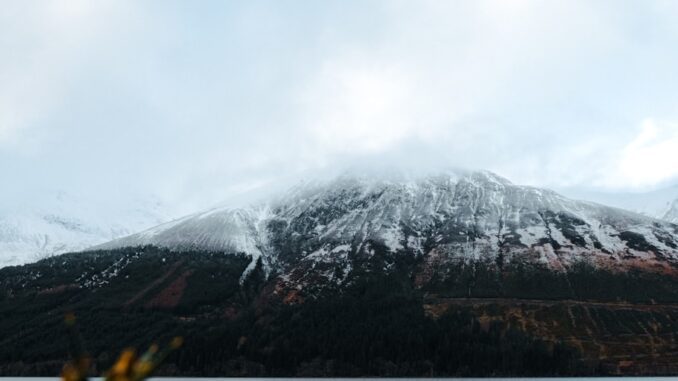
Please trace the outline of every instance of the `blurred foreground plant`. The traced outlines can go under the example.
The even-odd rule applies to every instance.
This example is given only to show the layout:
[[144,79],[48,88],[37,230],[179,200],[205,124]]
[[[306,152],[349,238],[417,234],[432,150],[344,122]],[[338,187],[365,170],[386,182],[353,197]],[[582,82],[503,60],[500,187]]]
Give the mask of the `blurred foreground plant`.
[[[182,345],[183,341],[182,337],[174,337],[167,347],[161,350],[157,344],[153,344],[141,356],[137,356],[137,351],[133,348],[128,348],[122,351],[118,359],[112,367],[106,372],[103,375],[106,381],[141,381],[151,376],[152,374],[171,352],[177,349]],[[69,343],[71,360],[64,365],[61,377],[63,381],[84,381],[88,379],[88,372],[91,362],[91,358],[84,348],[83,341],[77,329],[75,316],[70,312],[65,318],[65,322],[69,330]]]

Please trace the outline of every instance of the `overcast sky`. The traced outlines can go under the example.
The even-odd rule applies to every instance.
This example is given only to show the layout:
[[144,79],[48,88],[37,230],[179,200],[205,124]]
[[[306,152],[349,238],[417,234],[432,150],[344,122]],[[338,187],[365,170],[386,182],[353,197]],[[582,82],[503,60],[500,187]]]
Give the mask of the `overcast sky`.
[[4,1],[0,7],[0,169],[3,192],[21,193],[28,189],[48,188],[97,194],[113,200],[136,194],[152,194],[187,208],[204,207],[246,191],[305,174],[376,162],[425,167],[440,166],[489,169],[518,183],[550,187],[596,188],[614,191],[649,190],[675,183],[678,176],[678,2],[674,1],[355,1],[81,1]]

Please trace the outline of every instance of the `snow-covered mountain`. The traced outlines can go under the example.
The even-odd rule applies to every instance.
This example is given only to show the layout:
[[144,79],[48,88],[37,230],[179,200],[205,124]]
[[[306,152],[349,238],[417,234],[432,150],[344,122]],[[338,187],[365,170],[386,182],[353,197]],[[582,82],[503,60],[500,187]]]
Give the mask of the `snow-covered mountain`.
[[145,229],[168,220],[165,206],[156,198],[136,198],[121,207],[104,201],[78,196],[61,191],[41,191],[20,199],[3,199],[3,203],[0,207],[0,267],[23,264],[49,256],[66,252],[76,251]]
[[670,203],[668,208],[661,218],[667,221],[678,224],[678,198],[676,198]]
[[678,226],[631,212],[590,202],[572,200],[550,190],[516,185],[490,172],[469,172],[455,171],[422,176],[384,175],[343,176],[330,181],[299,185],[276,199],[245,209],[215,209],[192,215],[97,247],[103,249],[148,245],[153,245],[181,250],[202,249],[246,254],[252,257],[251,270],[259,259],[267,271],[275,270],[283,281],[293,281],[298,285],[312,273],[339,282],[352,268],[356,260],[382,252],[398,255],[424,256],[426,264],[434,266],[444,262],[477,260],[492,261],[527,261],[543,265],[557,271],[582,261],[614,270],[637,267],[670,272],[678,261]]
[[[416,353],[432,353],[415,366],[407,365],[407,372],[417,368],[430,375],[431,364],[448,363],[449,356],[435,357],[448,343],[459,343],[462,350],[477,348],[478,336],[487,344],[472,355],[481,358],[502,345],[520,360],[538,353],[525,345],[536,338],[543,353],[563,353],[565,363],[593,364],[596,369],[610,369],[612,374],[656,373],[657,368],[675,373],[675,342],[678,295],[678,225],[595,203],[573,200],[549,190],[516,185],[492,173],[456,171],[424,175],[353,175],[298,185],[287,192],[246,208],[215,208],[100,245],[105,250],[63,255],[21,267],[0,269],[0,304],[8,320],[0,329],[6,348],[38,348],[34,357],[0,365],[12,371],[25,363],[43,367],[46,359],[59,359],[62,352],[46,353],[35,337],[53,337],[54,317],[75,309],[83,322],[97,322],[105,308],[107,329],[96,338],[107,347],[116,347],[123,329],[130,338],[148,336],[150,315],[167,335],[193,332],[186,353],[193,358],[213,358],[214,369],[222,372],[229,363],[237,376],[246,368],[265,369],[258,362],[271,357],[274,370],[291,350],[309,354],[306,361],[326,374],[331,362],[317,362],[317,337],[336,342],[347,336],[340,353],[349,353],[355,344],[350,337],[371,337],[365,351],[380,348],[386,353]],[[399,355],[383,368],[391,376],[403,357]],[[426,328],[412,336],[416,341],[400,339],[414,327]],[[556,347],[561,336],[574,347]],[[232,363],[233,357],[255,354],[239,363]],[[516,336],[519,329],[534,336]],[[420,336],[436,339],[421,344]],[[296,340],[311,327],[304,340]],[[633,363],[633,370],[619,364]],[[600,345],[578,345],[594,341]]]
[[625,193],[616,193],[588,191],[577,189],[563,189],[562,192],[567,195],[574,198],[594,201],[603,204],[625,209],[651,217],[665,220],[674,223],[678,223],[678,186],[674,186],[647,192]]

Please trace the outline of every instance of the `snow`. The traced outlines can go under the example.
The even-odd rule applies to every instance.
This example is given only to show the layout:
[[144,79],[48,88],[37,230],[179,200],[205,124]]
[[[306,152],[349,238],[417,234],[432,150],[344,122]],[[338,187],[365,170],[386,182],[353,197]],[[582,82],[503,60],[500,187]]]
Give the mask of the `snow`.
[[38,191],[26,196],[31,202],[11,197],[0,199],[0,267],[23,264],[61,253],[81,250],[161,223],[168,218],[167,207],[155,198],[134,198],[126,202],[124,206],[116,205],[106,200],[98,200],[92,197],[85,197],[60,191]]
[[667,208],[660,218],[675,224],[678,224],[678,197],[672,201],[667,207]]
[[653,191],[645,192],[623,193],[613,193],[589,191],[584,191],[576,189],[564,189],[563,192],[571,197],[588,200],[603,204],[635,212],[651,217],[665,220],[674,223],[678,223],[678,186],[674,186]]
[[[333,263],[349,271],[353,267],[349,255],[357,251],[372,256],[382,243],[391,254],[430,255],[423,250],[424,242],[435,242],[437,252],[449,260],[493,259],[501,252],[509,256],[531,256],[556,269],[562,269],[570,262],[588,255],[610,256],[595,247],[598,241],[604,250],[616,255],[629,252],[627,244],[618,237],[624,231],[636,231],[670,257],[678,257],[678,253],[655,237],[654,228],[678,241],[675,231],[666,223],[634,213],[589,202],[572,200],[550,190],[516,185],[490,172],[445,172],[431,175],[343,176],[323,182],[316,181],[298,185],[276,197],[245,208],[217,208],[194,214],[97,246],[104,249],[152,244],[177,250],[201,249],[249,256],[251,260],[241,277],[243,282],[260,260],[267,274],[284,268],[273,239],[300,239],[306,244],[300,251],[309,253],[301,260],[314,270],[317,263]],[[569,240],[576,233],[576,241],[586,242],[583,248]],[[334,279],[327,267],[321,267],[324,275]],[[272,221],[280,230],[273,232],[270,228]],[[556,241],[560,247],[555,249],[551,243]]]
[[331,253],[336,254],[334,253],[349,252],[351,248],[351,246],[347,244],[342,244],[344,245],[339,245],[335,247],[331,250]]
[[521,243],[528,247],[532,247],[532,246],[537,244],[540,238],[546,236],[546,230],[545,226],[538,226],[529,226],[525,228],[517,229],[516,232],[520,237],[519,239]]
[[417,255],[419,255],[423,254],[423,243],[424,239],[421,237],[409,236],[407,239],[407,247],[411,250]]
[[399,230],[393,229],[389,229],[381,232],[381,238],[386,246],[390,249],[391,252],[396,252],[404,248],[401,243],[402,235]]

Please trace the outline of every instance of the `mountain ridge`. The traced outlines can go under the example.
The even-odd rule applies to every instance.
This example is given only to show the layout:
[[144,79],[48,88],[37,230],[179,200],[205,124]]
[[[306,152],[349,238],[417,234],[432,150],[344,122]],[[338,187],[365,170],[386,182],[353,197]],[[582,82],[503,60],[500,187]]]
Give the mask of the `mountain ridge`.
[[93,248],[106,249],[151,245],[178,250],[198,249],[247,254],[252,260],[242,279],[260,261],[267,272],[289,273],[299,263],[337,262],[347,269],[352,266],[349,257],[370,254],[370,244],[382,244],[391,252],[407,252],[416,256],[442,252],[447,259],[488,259],[520,257],[541,263],[557,270],[583,259],[607,268],[627,269],[631,267],[651,268],[660,271],[675,271],[673,266],[678,257],[678,226],[628,211],[585,201],[571,200],[551,190],[517,185],[489,171],[448,171],[432,175],[417,176],[394,174],[382,176],[346,175],[324,182],[306,182],[271,200],[248,208],[219,208],[197,213]]

